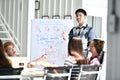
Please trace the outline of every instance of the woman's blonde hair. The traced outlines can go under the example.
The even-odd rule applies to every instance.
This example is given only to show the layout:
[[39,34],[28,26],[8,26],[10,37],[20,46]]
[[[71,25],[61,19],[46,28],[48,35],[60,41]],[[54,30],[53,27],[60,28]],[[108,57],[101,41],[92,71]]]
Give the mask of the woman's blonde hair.
[[9,41],[5,43],[4,42],[4,47],[5,51],[7,51],[7,47],[11,45],[14,46],[13,42]]

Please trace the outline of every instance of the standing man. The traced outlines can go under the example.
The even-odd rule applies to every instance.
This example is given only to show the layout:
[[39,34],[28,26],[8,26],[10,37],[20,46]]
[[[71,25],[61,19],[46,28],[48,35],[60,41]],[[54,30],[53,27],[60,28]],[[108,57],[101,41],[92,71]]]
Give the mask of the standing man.
[[[83,47],[84,49],[84,53],[87,58],[88,52],[88,48],[90,41],[92,41],[95,37],[95,29],[94,31],[93,27],[88,26],[87,22],[86,24],[87,18],[87,12],[83,9],[79,8],[81,9],[78,9],[75,11],[76,19],[78,23],[78,26],[72,28],[69,33],[69,39],[73,37],[74,36],[80,36],[80,37],[82,40]],[[64,33],[64,31],[62,35],[64,40],[66,40],[67,39]]]

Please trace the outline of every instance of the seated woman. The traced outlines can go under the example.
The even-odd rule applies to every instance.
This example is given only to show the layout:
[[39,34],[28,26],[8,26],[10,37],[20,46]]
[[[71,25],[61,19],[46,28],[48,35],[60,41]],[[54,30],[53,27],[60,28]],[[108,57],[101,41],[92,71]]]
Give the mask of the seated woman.
[[87,64],[87,60],[85,56],[83,51],[82,40],[81,41],[80,37],[73,37],[69,40],[68,47],[68,53],[69,57],[66,59],[64,64],[69,66],[72,65],[76,65]]
[[64,65],[68,66],[72,66],[75,68],[72,69],[71,80],[77,80],[78,79],[78,75],[80,70],[80,67],[78,65],[84,64],[88,64],[86,63],[88,62],[86,57],[85,56],[83,51],[82,40],[81,41],[80,37],[73,37],[69,40],[68,47],[68,54],[69,56],[65,61]]
[[100,56],[101,58],[100,54],[103,50],[104,45],[104,41],[99,39],[93,39],[90,44],[89,49],[89,50],[92,54],[92,57],[90,59],[89,64],[96,65],[100,65]]
[[3,45],[2,40],[0,40],[0,68],[12,68],[12,62],[6,57]]
[[16,56],[16,52],[17,52],[14,44],[12,43],[14,42],[9,41],[5,43],[4,44],[5,51],[7,55],[7,56],[14,57],[12,56]]

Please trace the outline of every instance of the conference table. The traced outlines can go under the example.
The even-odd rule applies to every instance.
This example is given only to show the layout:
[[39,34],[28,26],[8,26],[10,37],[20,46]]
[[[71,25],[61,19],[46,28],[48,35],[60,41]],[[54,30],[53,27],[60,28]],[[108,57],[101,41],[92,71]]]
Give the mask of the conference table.
[[22,78],[30,78],[32,80],[35,78],[42,78],[39,80],[42,80],[44,75],[44,69],[36,68],[26,68],[21,72]]
[[[24,68],[21,73],[21,76],[17,75],[10,76],[6,75],[7,77],[14,78],[14,77],[18,78],[22,77],[23,78],[27,77],[32,79],[37,77],[42,78],[43,78],[44,74],[44,68],[43,67],[41,68],[37,66],[36,68],[28,68],[26,67],[27,65],[27,57],[8,57],[12,62],[13,64],[11,65],[15,68],[22,67],[24,67]],[[21,63],[25,64],[22,66],[20,66],[20,62]],[[2,79],[6,77],[4,75],[3,78],[1,76]]]

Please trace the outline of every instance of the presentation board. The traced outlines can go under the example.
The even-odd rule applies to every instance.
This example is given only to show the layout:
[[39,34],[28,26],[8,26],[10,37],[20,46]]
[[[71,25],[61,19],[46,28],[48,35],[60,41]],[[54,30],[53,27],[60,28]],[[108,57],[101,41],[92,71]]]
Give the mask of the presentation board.
[[64,32],[67,36],[70,30],[73,26],[73,20],[69,20],[53,19],[34,19],[33,21],[32,19],[31,34],[31,43],[30,50],[31,48],[30,55],[30,59],[31,61],[36,59],[37,58],[38,58],[44,54],[46,53],[48,54],[48,58],[47,56],[46,61],[47,61],[54,64],[61,66],[64,65],[64,61],[65,59],[68,55],[67,49],[68,43],[67,41],[63,40],[62,33]]

